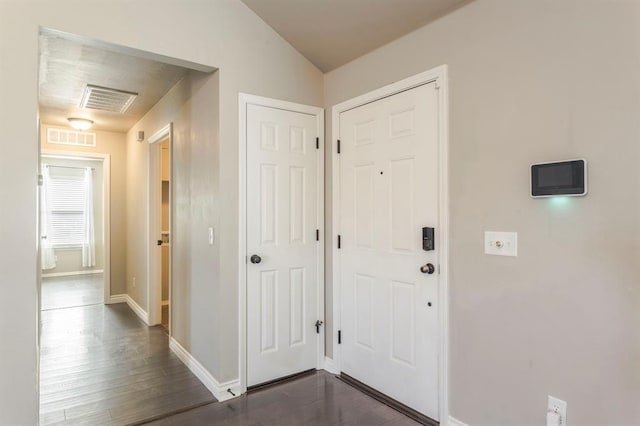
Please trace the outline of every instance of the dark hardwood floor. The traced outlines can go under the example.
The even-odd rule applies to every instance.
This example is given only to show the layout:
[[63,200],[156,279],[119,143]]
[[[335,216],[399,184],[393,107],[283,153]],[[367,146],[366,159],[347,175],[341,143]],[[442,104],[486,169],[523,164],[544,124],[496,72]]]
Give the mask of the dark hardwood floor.
[[80,278],[74,278],[70,284],[56,278],[45,296],[49,309],[41,312],[42,331],[40,345],[40,425],[117,425],[140,424],[163,425],[349,425],[385,426],[418,425],[414,421],[325,372],[317,372],[283,383],[274,385],[219,404],[205,387],[169,349],[167,332],[162,326],[147,327],[126,304],[106,305],[102,303],[74,306],[91,300],[90,296],[81,294]]
[[255,426],[281,425],[282,426],[337,425],[390,426],[418,425],[418,423],[325,372],[316,372],[309,375],[287,382],[271,386],[225,402],[210,404],[146,424],[160,426],[240,425]]
[[57,309],[103,303],[103,274],[91,274],[87,275],[82,275],[63,277],[51,277],[42,279],[41,294],[42,301],[41,308],[43,310]]
[[168,305],[164,305],[162,306],[161,315],[161,324],[168,332],[169,328],[169,307]]
[[214,401],[214,397],[174,354],[169,350],[167,331],[162,327],[147,327],[126,304],[106,305],[97,304],[85,306],[47,310],[41,313],[42,320],[40,375],[40,425],[124,425],[141,421],[164,414]]

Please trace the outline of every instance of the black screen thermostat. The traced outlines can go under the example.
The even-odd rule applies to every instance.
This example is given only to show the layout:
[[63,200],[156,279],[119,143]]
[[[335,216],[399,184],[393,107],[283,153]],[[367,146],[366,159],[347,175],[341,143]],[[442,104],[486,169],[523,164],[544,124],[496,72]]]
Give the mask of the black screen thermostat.
[[578,159],[574,160],[570,160],[542,163],[531,164],[531,197],[572,196],[583,196],[587,194],[587,162],[583,159]]

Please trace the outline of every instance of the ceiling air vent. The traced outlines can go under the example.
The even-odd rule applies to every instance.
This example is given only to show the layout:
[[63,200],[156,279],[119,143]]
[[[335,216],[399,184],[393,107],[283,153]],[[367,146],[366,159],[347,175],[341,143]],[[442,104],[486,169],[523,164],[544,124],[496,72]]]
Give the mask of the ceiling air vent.
[[138,95],[137,93],[120,90],[92,85],[87,85],[82,98],[80,106],[83,108],[95,109],[120,113],[125,113],[134,101]]

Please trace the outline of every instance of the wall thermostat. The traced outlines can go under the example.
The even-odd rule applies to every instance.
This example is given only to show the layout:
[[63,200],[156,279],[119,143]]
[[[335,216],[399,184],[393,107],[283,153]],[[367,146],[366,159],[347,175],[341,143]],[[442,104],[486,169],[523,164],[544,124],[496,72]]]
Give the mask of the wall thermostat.
[[585,159],[577,159],[575,160],[569,160],[541,163],[535,163],[531,165],[531,190],[530,195],[534,198],[558,196],[583,196],[587,194],[587,163]]

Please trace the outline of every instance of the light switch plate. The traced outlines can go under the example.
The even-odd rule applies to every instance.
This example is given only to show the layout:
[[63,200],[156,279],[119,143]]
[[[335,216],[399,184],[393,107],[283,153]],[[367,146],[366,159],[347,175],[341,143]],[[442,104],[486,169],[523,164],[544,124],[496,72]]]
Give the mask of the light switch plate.
[[503,232],[485,231],[485,254],[507,256],[517,256],[517,232]]
[[209,227],[208,230],[208,237],[209,245],[214,245],[215,239],[215,231],[213,227]]

